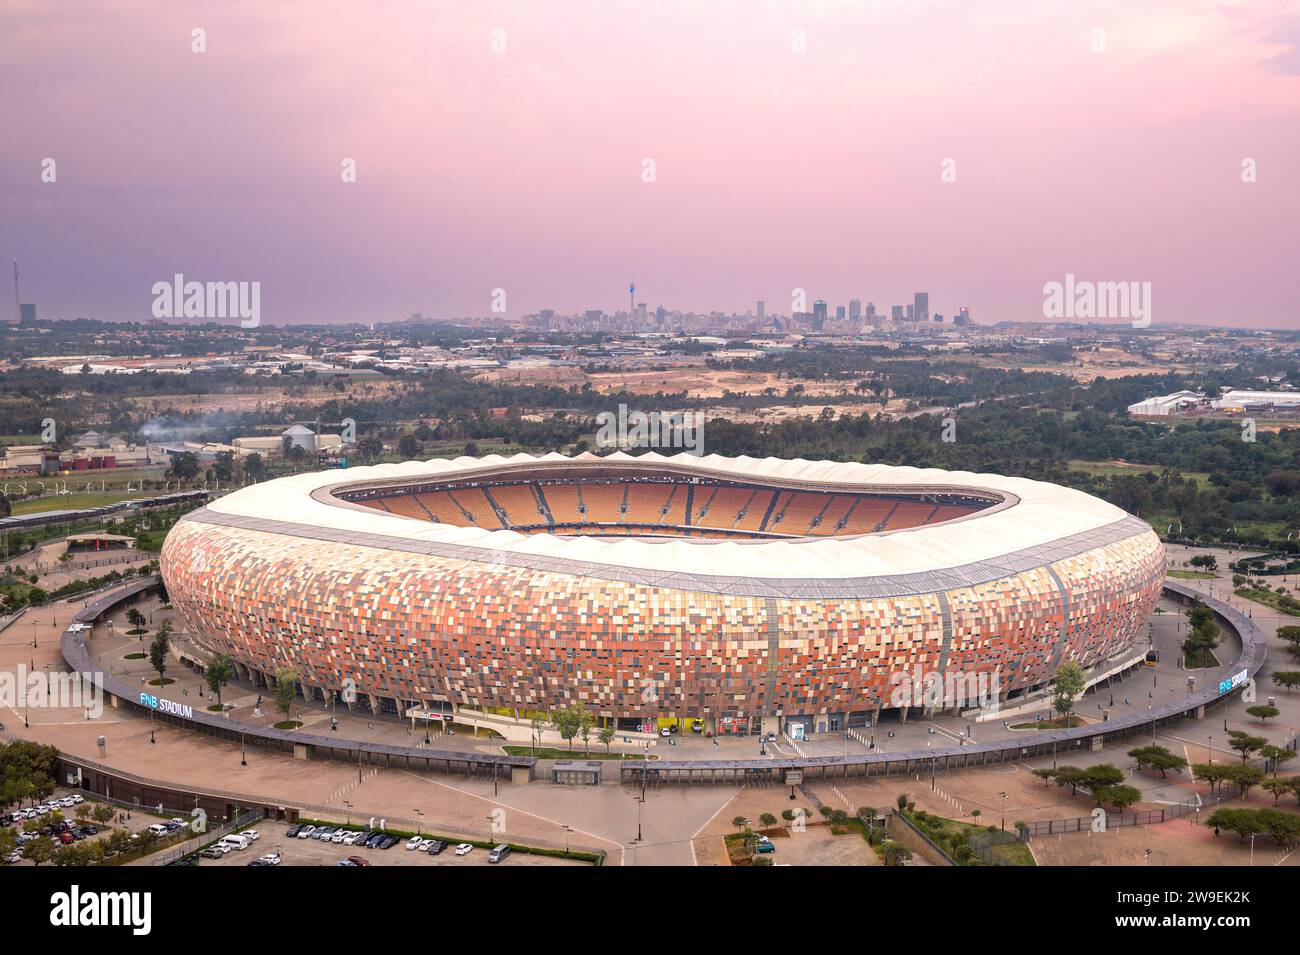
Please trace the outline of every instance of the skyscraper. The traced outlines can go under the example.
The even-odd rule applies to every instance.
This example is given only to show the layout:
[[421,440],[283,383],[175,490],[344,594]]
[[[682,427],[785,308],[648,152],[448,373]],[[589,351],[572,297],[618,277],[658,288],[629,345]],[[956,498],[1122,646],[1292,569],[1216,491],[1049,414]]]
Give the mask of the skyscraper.
[[818,328],[823,326],[828,314],[828,308],[827,303],[823,300],[819,299],[814,302],[813,311],[813,318],[814,326]]
[[914,296],[913,317],[917,322],[928,322],[930,318],[929,303],[928,292],[916,292]]
[[860,320],[862,313],[862,305],[861,300],[857,298],[852,298],[849,304],[849,316],[850,320],[856,323]]
[[757,300],[756,305],[756,315],[758,319],[765,319],[765,300]]

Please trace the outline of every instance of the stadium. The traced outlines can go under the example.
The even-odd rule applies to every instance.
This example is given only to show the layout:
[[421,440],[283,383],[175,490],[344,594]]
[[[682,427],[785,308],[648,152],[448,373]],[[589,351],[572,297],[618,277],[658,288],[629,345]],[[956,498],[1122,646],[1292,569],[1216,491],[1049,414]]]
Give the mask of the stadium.
[[[578,704],[620,729],[649,731],[675,723],[717,734],[841,731],[898,710],[897,674],[989,676],[1002,702],[1043,686],[1067,659],[1091,668],[1130,650],[1162,590],[1164,547],[1148,524],[1082,492],[1022,478],[868,464],[620,453],[462,458],[302,474],[244,488],[185,516],[165,541],[160,565],[168,593],[201,648],[231,654],[241,673],[261,683],[285,666],[296,670],[305,696],[327,700],[351,686],[346,702],[388,713],[483,711],[522,719]],[[930,707],[949,710],[961,702],[943,697]]]

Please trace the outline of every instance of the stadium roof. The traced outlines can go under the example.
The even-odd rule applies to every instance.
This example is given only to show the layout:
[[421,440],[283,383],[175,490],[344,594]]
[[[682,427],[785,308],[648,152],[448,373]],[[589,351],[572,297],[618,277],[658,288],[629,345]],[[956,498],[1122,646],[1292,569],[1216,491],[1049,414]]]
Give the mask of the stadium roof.
[[[307,537],[410,550],[418,543],[454,549],[467,559],[555,566],[572,561],[656,573],[747,578],[827,580],[926,574],[980,565],[980,579],[994,579],[1000,569],[1010,573],[1084,552],[1101,543],[1151,533],[1148,526],[1116,507],[1084,493],[1047,483],[996,475],[843,462],[646,454],[634,456],[620,452],[606,456],[531,455],[464,457],[308,473],[251,486],[214,501],[205,510],[219,523]],[[429,522],[385,513],[338,499],[331,492],[370,484],[395,485],[438,479],[489,479],[493,471],[536,467],[538,479],[579,463],[663,467],[675,473],[730,480],[792,482],[811,487],[891,493],[972,492],[1002,498],[1002,503],[953,522],[861,536],[755,540],[668,538],[604,538],[523,533]]]

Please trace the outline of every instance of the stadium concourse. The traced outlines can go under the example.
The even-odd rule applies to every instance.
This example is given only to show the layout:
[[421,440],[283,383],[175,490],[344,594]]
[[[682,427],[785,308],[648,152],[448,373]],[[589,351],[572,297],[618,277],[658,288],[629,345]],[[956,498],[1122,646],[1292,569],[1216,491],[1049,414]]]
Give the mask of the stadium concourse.
[[[167,588],[195,643],[206,652],[230,653],[246,679],[267,684],[282,667],[294,668],[306,698],[331,702],[350,686],[374,714],[426,712],[463,720],[467,711],[527,725],[529,717],[577,704],[622,732],[697,731],[705,735],[808,735],[860,727],[922,704],[899,696],[898,673],[936,678],[942,695],[925,697],[926,712],[1015,700],[1045,685],[1066,659],[1091,668],[1130,652],[1162,589],[1165,549],[1147,524],[1087,494],[1040,482],[994,475],[846,463],[617,454],[439,460],[298,475],[237,491],[181,519],[168,536],[160,561]],[[972,676],[984,677],[992,699],[958,698]]]

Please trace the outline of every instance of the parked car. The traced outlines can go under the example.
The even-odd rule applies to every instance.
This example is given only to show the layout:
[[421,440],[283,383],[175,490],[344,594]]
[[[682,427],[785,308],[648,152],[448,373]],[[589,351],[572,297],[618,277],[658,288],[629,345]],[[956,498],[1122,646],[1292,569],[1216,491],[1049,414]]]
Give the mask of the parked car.
[[17,851],[14,851],[5,856],[5,862],[12,864],[21,861],[22,857],[21,853]]
[[247,849],[251,843],[247,838],[240,834],[228,834],[220,840],[221,844],[227,845],[234,849],[241,851]]
[[362,857],[353,855],[348,857],[346,861],[350,862],[356,866],[369,866],[370,862]]
[[199,854],[201,858],[218,859],[224,856],[226,852],[216,846],[213,846],[202,850]]
[[425,841],[420,836],[416,835],[408,839],[405,846],[406,850],[410,851],[419,849],[421,841]]
[[341,840],[342,844],[350,846],[355,844],[363,833],[356,831],[352,831],[346,833]]
[[446,849],[446,842],[444,841],[435,839],[431,841],[426,851],[431,855],[437,855]]
[[296,823],[289,826],[286,834],[288,838],[296,838],[303,825]]
[[387,837],[383,832],[376,832],[368,838],[365,844],[366,848],[376,849]]
[[65,845],[73,843],[75,840],[71,833],[65,832],[59,834],[58,839],[59,842]]
[[265,862],[270,865],[279,865],[283,859],[280,852],[273,852],[262,856],[259,861]]
[[489,854],[488,858],[488,862],[494,864],[500,862],[510,854],[511,850],[510,846],[506,844],[500,844],[493,848]]
[[336,867],[353,867],[357,864],[348,859],[342,859],[335,863]]
[[166,835],[169,831],[166,825],[160,824],[155,824],[148,827],[147,831],[159,837]]
[[257,841],[260,837],[260,833],[255,829],[244,829],[239,834],[251,841]]
[[399,836],[393,835],[388,835],[380,844],[379,849],[386,850],[390,849],[401,841]]
[[93,824],[83,824],[81,828],[86,835],[96,835],[100,831],[97,825]]
[[668,727],[663,727],[660,731],[661,737],[668,737],[671,735],[670,731]]
[[311,825],[303,825],[296,834],[296,838],[301,839],[307,839],[311,837],[315,830],[315,827]]
[[337,829],[329,840],[333,844],[339,844],[343,843],[349,834],[348,830],[342,829]]
[[473,850],[474,846],[468,843],[463,843],[458,845],[455,851],[455,856],[464,856],[469,854]]

